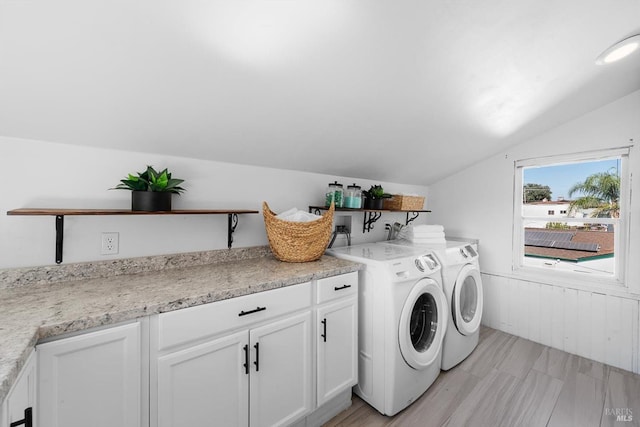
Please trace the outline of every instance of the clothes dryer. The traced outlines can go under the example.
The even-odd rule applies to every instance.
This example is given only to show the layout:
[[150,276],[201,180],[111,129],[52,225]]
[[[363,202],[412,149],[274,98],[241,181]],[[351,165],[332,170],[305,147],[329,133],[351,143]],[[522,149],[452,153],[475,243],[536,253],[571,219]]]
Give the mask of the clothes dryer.
[[391,416],[408,406],[424,393],[440,374],[442,344],[447,326],[447,302],[441,286],[441,266],[434,254],[427,250],[417,252],[411,248],[371,243],[327,250],[328,255],[362,263],[365,267],[359,273],[359,380],[353,391],[382,414]]
[[407,240],[379,241],[382,245],[412,248],[418,253],[425,250],[430,250],[436,255],[442,266],[442,282],[448,305],[448,328],[443,342],[441,370],[449,370],[460,363],[473,352],[479,341],[479,331],[483,308],[483,293],[482,282],[479,268],[477,244],[455,240],[447,240],[445,244],[427,246],[423,245],[417,245]]

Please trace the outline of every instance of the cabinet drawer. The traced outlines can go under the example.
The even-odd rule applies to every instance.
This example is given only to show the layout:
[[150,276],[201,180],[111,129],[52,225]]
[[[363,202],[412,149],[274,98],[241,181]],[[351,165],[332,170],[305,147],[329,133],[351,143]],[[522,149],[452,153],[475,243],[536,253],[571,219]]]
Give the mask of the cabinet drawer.
[[162,350],[215,335],[222,332],[243,327],[307,307],[311,305],[311,282],[285,287],[189,308],[160,314],[158,318],[158,350]]
[[317,303],[321,303],[353,294],[357,294],[358,276],[357,272],[350,273],[317,280]]

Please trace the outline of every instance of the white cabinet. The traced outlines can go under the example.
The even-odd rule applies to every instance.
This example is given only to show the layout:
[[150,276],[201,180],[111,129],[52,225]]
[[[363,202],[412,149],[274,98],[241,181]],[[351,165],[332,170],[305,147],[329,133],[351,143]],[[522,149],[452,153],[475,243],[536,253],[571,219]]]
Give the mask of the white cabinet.
[[141,328],[140,323],[136,322],[87,333],[42,344],[37,346],[38,362],[38,427],[136,427],[142,425],[142,383]]
[[250,423],[252,427],[261,426],[286,426],[310,412],[312,408],[311,393],[312,389],[311,352],[311,311],[260,327],[250,331],[250,341],[255,356],[250,377]]
[[357,298],[350,298],[345,300],[323,306],[317,309],[317,316],[320,332],[317,336],[318,357],[317,362],[317,403],[319,407],[341,392],[357,383]]
[[35,390],[36,386],[36,364],[35,362],[36,356],[34,351],[29,357],[8,394],[0,410],[1,417],[0,422],[0,427],[19,426],[31,427],[34,423],[35,415],[35,402],[36,394]]
[[318,280],[317,285],[317,300],[319,304],[316,311],[316,323],[318,328],[316,336],[317,358],[317,403],[318,407],[327,402],[339,394],[357,383],[357,317],[357,288],[358,282],[357,273],[350,274]]
[[155,427],[195,426],[286,426],[304,417],[312,408],[312,371],[311,282],[158,315],[152,318],[151,425]]
[[[342,275],[169,312],[132,322],[76,334],[37,345],[0,408],[0,427],[8,427],[24,418],[26,409],[31,408],[33,427],[94,427],[281,426],[296,424],[320,425],[319,419],[328,419],[340,404],[350,401],[349,388],[357,382],[357,295],[358,273]],[[320,407],[333,399],[333,403],[322,412]]]
[[249,413],[248,408],[248,379],[244,363],[248,363],[248,333],[243,331],[163,356],[158,358],[157,373],[157,425],[162,427],[183,426],[247,426]]

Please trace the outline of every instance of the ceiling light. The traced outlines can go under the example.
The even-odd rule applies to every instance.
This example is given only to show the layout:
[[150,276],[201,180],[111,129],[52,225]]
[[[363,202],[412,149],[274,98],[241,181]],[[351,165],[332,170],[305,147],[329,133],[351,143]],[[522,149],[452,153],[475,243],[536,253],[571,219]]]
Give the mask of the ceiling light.
[[640,47],[640,34],[637,34],[620,41],[607,49],[597,57],[596,62],[597,65],[602,65],[611,63],[619,60],[631,54]]

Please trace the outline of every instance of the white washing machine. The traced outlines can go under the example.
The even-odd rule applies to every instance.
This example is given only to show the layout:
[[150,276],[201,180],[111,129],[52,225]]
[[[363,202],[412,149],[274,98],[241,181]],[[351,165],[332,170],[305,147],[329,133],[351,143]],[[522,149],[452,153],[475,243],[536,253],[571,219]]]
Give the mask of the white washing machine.
[[441,267],[436,257],[428,249],[416,254],[415,249],[371,243],[327,250],[328,255],[362,263],[366,267],[359,272],[359,378],[354,392],[384,415],[391,416],[408,406],[424,393],[440,374],[442,344],[447,326],[447,302],[441,286]]
[[460,363],[473,352],[478,343],[483,306],[483,292],[478,260],[477,244],[455,240],[447,240],[445,245],[418,245],[405,240],[378,242],[390,246],[410,247],[417,251],[432,250],[442,265],[442,284],[448,303],[448,327],[443,343],[441,370],[449,370]]

